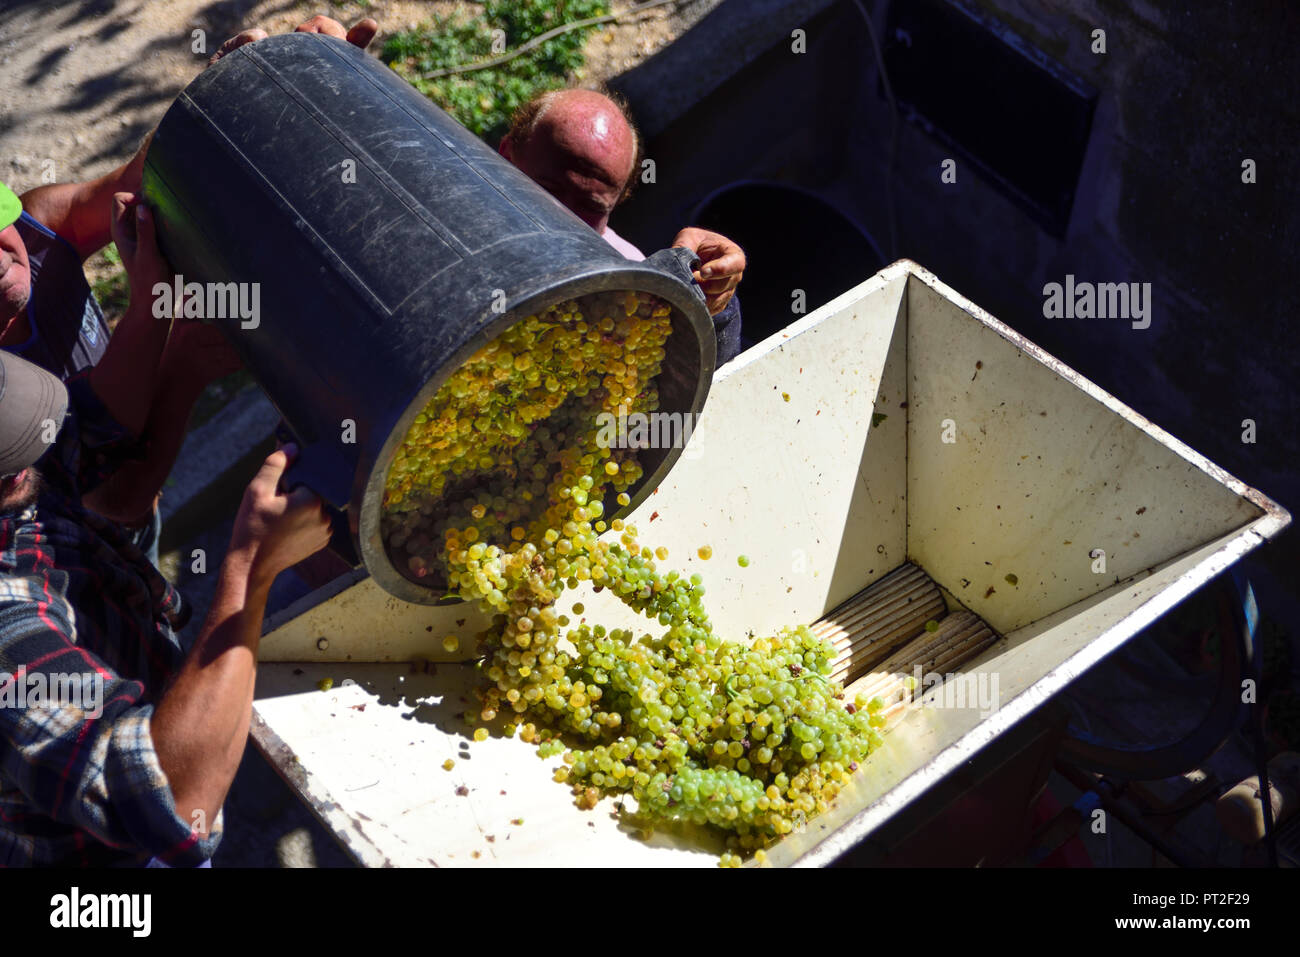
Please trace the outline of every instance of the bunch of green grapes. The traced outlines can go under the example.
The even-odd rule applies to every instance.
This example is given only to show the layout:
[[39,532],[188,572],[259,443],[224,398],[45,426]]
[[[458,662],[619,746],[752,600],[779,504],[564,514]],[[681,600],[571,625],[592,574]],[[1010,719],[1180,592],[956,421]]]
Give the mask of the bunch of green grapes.
[[415,419],[392,462],[386,480],[382,531],[393,565],[418,581],[440,566],[444,535],[452,523],[472,522],[469,541],[497,541],[502,547],[536,538],[559,522],[570,503],[559,500],[558,492],[590,473],[599,476],[600,488],[593,499],[610,492],[626,505],[626,491],[643,476],[633,450],[601,447],[596,417],[603,412],[617,416],[654,409],[659,402],[654,380],[659,371],[670,326],[671,306],[648,294],[608,292],[556,304],[515,324],[472,356],[440,388]]
[[[880,701],[844,702],[842,687],[828,679],[833,650],[802,626],[744,644],[715,635],[705,608],[703,580],[658,568],[668,552],[638,544],[636,528],[604,517],[610,495],[622,506],[642,472],[632,452],[600,446],[596,415],[650,411],[658,406],[655,385],[670,328],[670,307],[652,297],[618,293],[564,303],[522,321],[483,349],[452,376],[418,417],[388,475],[385,527],[391,556],[417,578],[435,572],[451,589],[494,615],[484,640],[486,685],[478,690],[480,718],[538,745],[542,757],[563,756],[555,778],[572,786],[580,807],[592,808],[603,795],[632,795],[644,824],[685,822],[722,828],[734,849],[753,850],[796,829],[829,806],[860,762],[880,743]],[[655,635],[572,622],[555,607],[560,594],[585,582],[608,592],[644,617]],[[741,858],[728,852],[721,863],[736,866]]]
[[[705,590],[700,577],[659,571],[650,548],[637,546],[636,530],[616,519],[608,525],[618,540],[601,540],[603,521],[592,522],[589,508],[575,504],[560,532],[511,552],[489,545],[481,550],[449,531],[445,558],[463,593],[498,613],[487,635],[486,687],[480,690],[482,720],[491,722],[504,712],[512,728],[522,725],[522,739],[541,743],[543,756],[564,752],[557,779],[573,785],[580,806],[591,807],[606,793],[630,793],[647,823],[682,821],[713,825],[735,834],[738,847],[751,849],[792,831],[828,807],[860,762],[880,743],[880,701],[842,703],[842,686],[828,680],[833,650],[802,626],[747,644],[721,639],[714,633],[702,603]],[[657,636],[572,623],[553,609],[558,594],[584,580],[604,589],[663,629]]]

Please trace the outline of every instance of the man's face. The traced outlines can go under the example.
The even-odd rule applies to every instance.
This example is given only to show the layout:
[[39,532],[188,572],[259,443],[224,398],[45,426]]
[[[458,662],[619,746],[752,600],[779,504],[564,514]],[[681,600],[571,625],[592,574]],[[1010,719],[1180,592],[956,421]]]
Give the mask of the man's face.
[[597,232],[604,232],[610,215],[622,196],[635,158],[635,143],[631,132],[614,107],[580,102],[576,104],[561,103],[551,109],[524,143],[517,143],[508,138],[501,145],[501,154]]
[[611,183],[604,170],[595,169],[581,159],[538,136],[534,137],[515,153],[522,159],[515,164],[527,175],[573,213],[598,232],[603,232],[610,216],[622,192],[622,183]]
[[0,478],[0,511],[5,512],[20,511],[35,502],[41,491],[41,475],[35,467],[29,467],[16,474]]
[[0,331],[25,309],[30,295],[31,279],[27,251],[16,227],[12,225],[0,231]]

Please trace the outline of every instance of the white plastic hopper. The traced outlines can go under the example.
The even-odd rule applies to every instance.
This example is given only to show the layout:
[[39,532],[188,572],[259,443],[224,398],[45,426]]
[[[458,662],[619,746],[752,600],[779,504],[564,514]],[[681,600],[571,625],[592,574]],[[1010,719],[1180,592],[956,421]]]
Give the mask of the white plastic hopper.
[[[770,852],[773,863],[827,864],[1174,605],[1288,524],[1289,514],[963,298],[913,262],[899,261],[721,368],[688,449],[660,489],[630,517],[644,544],[668,546],[667,567],[703,574],[715,629],[735,638],[814,620],[907,560],[919,564],[945,591],[950,607],[966,606],[1005,637],[964,671],[996,682],[996,705],[915,709],[865,764],[832,810]],[[612,802],[582,813],[531,745],[498,737],[463,748],[471,730],[460,721],[478,676],[471,665],[443,664],[433,676],[407,662],[464,659],[483,620],[466,606],[414,606],[392,599],[359,572],[311,594],[267,623],[253,727],[259,746],[357,858],[366,864],[713,865],[720,847],[659,835],[645,842],[609,814]],[[651,630],[610,598],[582,589],[562,602],[584,601],[588,620]],[[441,639],[459,634],[463,653],[445,654]],[[322,677],[334,678],[333,690],[316,690]],[[708,544],[714,554],[702,562],[696,548]]]

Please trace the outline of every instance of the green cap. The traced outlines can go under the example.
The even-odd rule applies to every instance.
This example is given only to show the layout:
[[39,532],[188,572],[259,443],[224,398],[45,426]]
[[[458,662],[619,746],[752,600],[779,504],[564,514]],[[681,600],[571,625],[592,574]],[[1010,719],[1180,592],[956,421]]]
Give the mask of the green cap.
[[20,218],[22,211],[22,205],[19,197],[10,190],[4,183],[0,183],[0,229],[7,228]]

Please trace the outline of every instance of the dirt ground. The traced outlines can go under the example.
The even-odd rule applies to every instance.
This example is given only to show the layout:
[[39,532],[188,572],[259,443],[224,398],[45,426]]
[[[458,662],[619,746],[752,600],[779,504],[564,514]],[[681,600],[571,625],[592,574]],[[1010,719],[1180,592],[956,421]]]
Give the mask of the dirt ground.
[[[258,26],[272,34],[286,32],[318,12],[350,24],[367,15],[379,21],[380,33],[369,49],[378,52],[386,35],[475,4],[437,0],[368,0],[346,2],[279,0],[6,0],[0,12],[0,178],[18,193],[42,183],[48,172],[61,183],[99,176],[128,159],[180,91],[203,68],[209,55],[228,37],[247,27]],[[719,0],[686,0],[634,15],[636,19],[599,28],[588,41],[588,62],[578,79],[604,79],[617,74],[656,52],[715,5]],[[87,265],[92,282],[112,268],[98,258]],[[634,5],[623,0],[612,5],[615,13]]]

